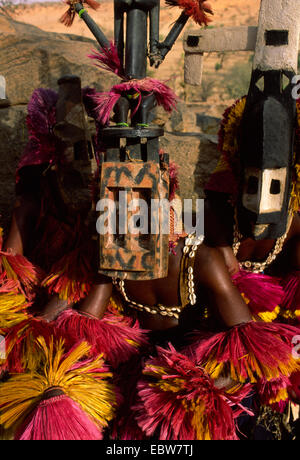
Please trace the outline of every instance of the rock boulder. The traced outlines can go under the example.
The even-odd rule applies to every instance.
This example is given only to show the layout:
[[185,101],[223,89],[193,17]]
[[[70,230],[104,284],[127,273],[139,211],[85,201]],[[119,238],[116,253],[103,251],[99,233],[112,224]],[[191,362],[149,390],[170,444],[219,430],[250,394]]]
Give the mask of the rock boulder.
[[1,42],[0,53],[0,74],[6,78],[6,95],[12,105],[27,103],[34,89],[39,87],[56,88],[58,78],[64,75],[73,73],[81,77],[83,86],[92,86],[100,90],[108,88],[113,80],[108,74],[103,79],[103,74],[87,56],[97,46],[95,41],[74,35],[56,33],[43,31],[37,27],[15,21],[0,14],[0,38]]

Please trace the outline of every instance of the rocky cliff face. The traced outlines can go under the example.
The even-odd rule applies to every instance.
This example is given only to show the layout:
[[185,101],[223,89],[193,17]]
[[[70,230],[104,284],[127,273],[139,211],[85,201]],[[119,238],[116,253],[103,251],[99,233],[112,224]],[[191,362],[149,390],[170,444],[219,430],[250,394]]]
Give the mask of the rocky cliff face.
[[6,100],[0,102],[0,180],[1,184],[0,199],[0,212],[4,226],[8,223],[14,195],[14,177],[17,162],[27,141],[26,118],[27,104],[35,88],[42,87],[57,89],[57,79],[66,74],[75,74],[81,77],[82,85],[94,87],[99,90],[108,89],[112,82],[111,77],[106,75],[103,79],[103,74],[93,65],[87,56],[97,44],[92,40],[73,35],[45,32],[36,27],[18,22],[0,15],[0,75],[5,76],[6,86]]
[[[15,21],[0,15],[0,75],[4,76],[6,81],[6,99],[0,102],[0,180],[1,184],[0,207],[1,220],[5,227],[8,225],[14,198],[14,179],[17,162],[27,141],[26,118],[27,104],[34,89],[41,87],[57,89],[57,81],[62,75],[73,74],[81,76],[82,86],[94,87],[98,90],[108,90],[116,78],[98,70],[87,56],[96,45],[94,41],[80,36],[42,31],[37,27]],[[181,195],[185,198],[203,197],[203,186],[208,176],[215,166],[218,155],[216,148],[216,136],[219,120],[205,115],[202,109],[196,106],[188,106],[181,102],[178,106],[178,110],[170,117],[158,110],[156,122],[166,128],[166,133],[161,142],[162,146],[180,166]]]
[[[14,21],[0,15],[0,37],[1,41],[0,52],[0,74],[5,76],[7,87],[7,96],[11,105],[26,104],[35,88],[40,87],[48,87],[55,88],[57,79],[64,75],[73,73],[81,77],[83,86],[92,86],[102,89],[104,81],[103,76],[87,56],[96,45],[96,41],[74,35],[45,32],[34,26]],[[109,80],[106,85],[109,86]]]

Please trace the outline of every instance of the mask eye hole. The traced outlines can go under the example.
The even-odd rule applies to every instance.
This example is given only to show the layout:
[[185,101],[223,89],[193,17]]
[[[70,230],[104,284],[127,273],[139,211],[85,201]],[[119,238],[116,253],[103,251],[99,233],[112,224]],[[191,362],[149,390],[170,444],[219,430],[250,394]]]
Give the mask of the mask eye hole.
[[254,176],[250,176],[248,180],[247,190],[247,194],[254,195],[258,193],[258,178]]
[[277,180],[273,179],[270,186],[270,194],[275,195],[281,194],[280,193],[281,189],[281,185],[280,180]]

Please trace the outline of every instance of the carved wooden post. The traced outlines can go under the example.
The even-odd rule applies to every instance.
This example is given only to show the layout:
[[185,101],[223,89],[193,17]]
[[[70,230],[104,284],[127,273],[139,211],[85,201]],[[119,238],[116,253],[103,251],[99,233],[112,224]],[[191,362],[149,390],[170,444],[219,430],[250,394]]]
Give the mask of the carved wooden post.
[[242,192],[239,196],[237,208],[237,219],[247,229],[251,228],[252,234],[255,239],[276,239],[284,235],[287,229],[290,211],[290,201],[292,186],[294,154],[295,150],[294,146],[296,119],[296,103],[292,93],[292,83],[297,71],[300,28],[300,2],[293,0],[262,0],[260,11],[256,45],[250,84],[239,132],[240,184]]
[[260,10],[258,31],[257,36],[256,51],[253,64],[254,69],[266,70],[289,70],[297,73],[298,51],[300,28],[300,4],[299,0],[262,0]]
[[0,107],[5,107],[9,105],[9,101],[6,97],[6,81],[4,76],[0,75]]
[[6,97],[6,84],[5,77],[1,75],[0,76],[0,99],[5,99]]
[[[184,39],[185,63],[185,82],[192,85],[201,85],[203,66],[203,53],[216,52],[252,51],[257,50],[254,62],[254,68],[273,68],[277,65],[278,69],[286,68],[295,71],[297,60],[299,44],[299,25],[300,4],[299,0],[262,0],[259,21],[259,27],[252,26],[232,27],[190,31],[185,34]],[[287,38],[288,34],[289,45],[287,48],[285,44],[280,45],[280,39],[284,42]],[[268,42],[271,46],[265,46]],[[281,49],[277,48],[281,45]]]

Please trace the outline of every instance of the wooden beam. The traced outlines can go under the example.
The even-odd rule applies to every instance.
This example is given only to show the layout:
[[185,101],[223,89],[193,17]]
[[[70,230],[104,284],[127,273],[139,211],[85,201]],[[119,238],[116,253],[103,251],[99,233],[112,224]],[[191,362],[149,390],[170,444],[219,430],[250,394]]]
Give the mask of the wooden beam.
[[249,27],[245,26],[241,26],[239,27],[230,27],[194,30],[190,31],[184,35],[184,51],[190,53],[220,52],[225,51],[225,52],[232,51],[253,51],[255,48],[258,28],[254,26]]
[[211,52],[223,52],[246,51],[251,51],[255,50],[258,27],[252,27],[242,26],[240,27],[233,27],[205,29],[196,30],[185,33],[183,46],[185,52],[184,75],[185,84],[186,83],[197,86],[201,85],[203,68],[203,54]]
[[[197,86],[201,84],[203,68],[203,54],[213,52],[225,52],[248,51],[254,51],[256,47],[258,27],[254,26],[242,26],[238,27],[228,27],[192,30],[185,33],[184,38],[183,45],[185,53],[184,78],[186,83]],[[299,42],[299,50],[300,48],[300,40]]]

